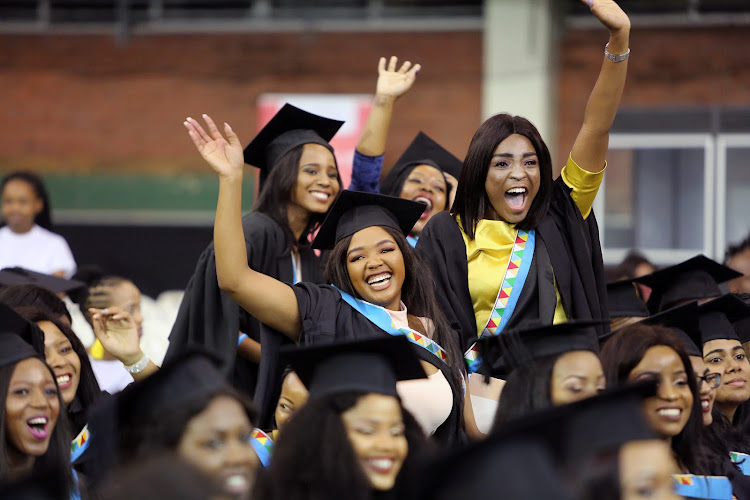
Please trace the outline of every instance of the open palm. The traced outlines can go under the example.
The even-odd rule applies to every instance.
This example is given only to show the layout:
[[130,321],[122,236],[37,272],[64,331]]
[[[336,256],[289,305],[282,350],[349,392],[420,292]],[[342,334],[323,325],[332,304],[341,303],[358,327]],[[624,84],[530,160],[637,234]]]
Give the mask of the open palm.
[[590,10],[605,27],[611,32],[616,32],[625,29],[630,29],[630,21],[627,15],[614,0],[581,0],[585,3],[590,6]]
[[208,134],[199,122],[192,118],[187,118],[184,124],[197,149],[203,157],[219,175],[226,176],[241,174],[244,163],[243,148],[237,136],[228,124],[224,123],[224,133],[226,137],[220,132],[211,118],[204,114],[203,118],[208,129]]
[[398,58],[392,55],[386,68],[386,58],[380,57],[378,70],[379,76],[377,81],[376,92],[377,95],[398,98],[409,90],[416,79],[416,75],[421,67],[419,64],[412,65],[409,61],[404,62],[401,67],[397,69]]

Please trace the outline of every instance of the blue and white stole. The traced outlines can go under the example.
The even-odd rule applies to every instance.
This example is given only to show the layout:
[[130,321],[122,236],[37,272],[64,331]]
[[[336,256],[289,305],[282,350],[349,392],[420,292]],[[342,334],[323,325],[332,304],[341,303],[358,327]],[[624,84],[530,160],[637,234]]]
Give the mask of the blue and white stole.
[[738,452],[730,452],[730,456],[733,463],[739,468],[743,475],[750,476],[750,455]]
[[674,492],[684,497],[691,498],[713,500],[732,500],[732,487],[728,478],[724,476],[708,476],[685,474],[677,474],[673,476]]
[[333,286],[341,295],[343,300],[356,311],[363,315],[373,324],[385,332],[391,335],[403,335],[412,343],[426,350],[445,363],[448,364],[447,354],[443,348],[427,337],[409,328],[400,328],[394,325],[389,314],[384,308],[357,298]]
[[418,240],[418,236],[407,235],[406,238],[407,242],[411,245],[412,248],[415,248]]
[[89,445],[90,439],[90,435],[87,424],[71,443],[71,463],[73,463],[85,452]]
[[[500,334],[512,316],[525,283],[533,259],[535,247],[535,229],[530,231],[518,230],[515,239],[506,270],[500,285],[496,300],[484,329],[479,337],[493,336]],[[476,342],[464,354],[464,360],[467,365],[467,370],[470,374],[477,371],[481,365],[482,360],[478,353]]]

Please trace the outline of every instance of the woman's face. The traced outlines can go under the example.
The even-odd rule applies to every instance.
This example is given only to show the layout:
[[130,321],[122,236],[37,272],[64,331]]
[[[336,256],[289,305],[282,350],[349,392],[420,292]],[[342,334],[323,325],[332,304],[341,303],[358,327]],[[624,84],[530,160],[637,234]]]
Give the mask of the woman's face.
[[49,321],[42,321],[37,323],[44,333],[45,355],[47,364],[53,369],[64,403],[67,405],[71,403],[75,396],[80,383],[81,363],[78,355],[73,349],[70,341],[59,328]]
[[732,413],[737,406],[750,399],[750,363],[747,358],[741,343],[737,340],[729,339],[717,339],[705,343],[703,347],[703,360],[710,371],[720,373],[722,377],[722,383],[716,390],[716,404],[725,414],[728,407]]
[[303,406],[307,402],[309,394],[306,388],[299,378],[296,373],[292,371],[287,374],[282,384],[281,391],[275,414],[276,425],[278,429],[281,429],[291,416]]
[[7,398],[5,403],[6,417],[6,426],[5,433],[11,447],[22,455],[37,457],[46,454],[52,433],[56,425],[60,410],[57,385],[49,370],[40,359],[30,358],[18,363],[13,372],[9,385]]
[[128,312],[133,318],[138,329],[139,338],[142,335],[143,317],[141,311],[141,294],[138,288],[131,282],[127,281],[123,281],[111,289],[110,294],[112,305],[120,308]]
[[619,468],[621,495],[622,500],[639,500],[643,499],[656,500],[675,500],[683,498],[673,492],[673,482],[672,475],[681,473],[669,446],[664,440],[651,440],[633,441],[625,444],[620,448],[619,457]]
[[7,182],[2,192],[2,199],[1,203],[2,211],[2,215],[8,226],[14,233],[24,233],[29,231],[33,226],[36,215],[43,209],[43,201],[37,196],[33,187],[26,181],[19,179],[14,179]]
[[704,361],[700,356],[690,356],[689,358],[694,372],[699,385],[699,394],[701,401],[701,408],[704,426],[709,426],[712,422],[712,410],[714,401],[716,397],[716,390],[711,385],[700,378],[711,374]]
[[408,452],[408,443],[404,433],[404,424],[400,403],[395,397],[379,394],[367,394],[359,399],[356,405],[341,414],[341,418],[348,437],[361,466],[373,489],[384,491],[392,489]]
[[330,207],[339,191],[338,173],[334,157],[330,150],[320,144],[304,144],[302,153],[299,163],[297,181],[292,191],[291,200],[293,204],[313,213],[325,213]]
[[235,498],[249,499],[259,461],[250,443],[250,438],[253,428],[243,406],[234,398],[227,396],[217,396],[204,410],[189,421],[178,444],[177,451],[180,456],[193,464],[218,483],[224,492]]
[[652,380],[657,381],[657,390],[655,396],[645,399],[643,404],[646,417],[652,427],[656,432],[665,437],[672,437],[678,435],[686,425],[690,417],[693,401],[693,395],[690,389],[686,369],[676,351],[668,346],[660,345],[649,348],[640,362],[629,374],[628,381],[633,382]]
[[520,222],[525,219],[533,201],[539,190],[541,179],[539,163],[536,152],[530,140],[524,136],[517,134],[512,134],[501,142],[495,150],[489,166],[485,184],[485,189],[494,213],[492,217],[513,224]]
[[570,351],[560,356],[555,363],[552,371],[551,384],[551,400],[554,405],[560,405],[577,401],[594,396],[605,388],[605,378],[599,358],[592,351]]
[[401,291],[405,278],[405,269],[403,255],[398,245],[390,234],[380,226],[371,226],[355,233],[352,237],[346,256],[347,270],[354,289],[364,300],[391,310],[400,310]]
[[417,222],[412,230],[412,234],[419,234],[430,218],[435,214],[446,209],[446,204],[448,189],[443,175],[441,171],[434,167],[429,165],[419,165],[413,168],[405,180],[400,194],[400,198],[416,201],[426,204],[427,207],[420,218]]

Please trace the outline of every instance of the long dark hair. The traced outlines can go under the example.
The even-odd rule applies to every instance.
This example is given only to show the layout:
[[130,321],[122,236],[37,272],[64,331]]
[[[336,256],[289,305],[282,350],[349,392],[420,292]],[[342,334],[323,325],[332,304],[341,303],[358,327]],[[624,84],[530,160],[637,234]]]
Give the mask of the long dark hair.
[[[276,222],[282,229],[285,235],[287,244],[286,252],[290,252],[295,245],[302,247],[309,246],[310,243],[308,237],[322,222],[326,214],[311,213],[308,225],[299,240],[295,240],[293,233],[289,225],[287,210],[288,205],[292,200],[292,193],[295,188],[299,172],[299,165],[305,144],[292,149],[280,157],[263,183],[263,186],[253,207],[253,211],[265,214]],[[340,187],[342,183],[335,157],[333,154],[337,170],[337,179]]]
[[[459,412],[459,425],[463,424],[463,409],[464,395],[460,389],[463,385],[463,354],[457,345],[455,332],[451,329],[448,322],[437,303],[434,291],[435,287],[430,269],[407,241],[405,237],[400,231],[387,227],[383,227],[393,238],[402,253],[404,261],[405,277],[401,291],[401,299],[410,314],[430,319],[436,327],[432,339],[447,351],[452,386],[459,389],[454,392],[454,406]],[[325,280],[347,293],[361,299],[351,282],[346,263],[347,252],[352,238],[352,235],[337,242],[330,254],[325,269]]]
[[[48,321],[54,324],[65,336],[69,340],[74,351],[79,358],[81,368],[79,383],[75,398],[68,406],[66,410],[71,427],[71,431],[76,434],[80,432],[86,423],[86,414],[89,408],[101,398],[101,391],[92,368],[85,348],[77,336],[70,327],[60,322],[59,318],[52,315],[48,312],[34,307],[17,307],[16,312],[27,320],[33,323]],[[80,409],[75,406],[76,401],[80,404]]]
[[688,385],[693,396],[693,402],[689,419],[682,431],[671,439],[671,447],[678,461],[692,474],[709,475],[726,475],[726,463],[722,457],[715,456],[706,445],[699,391],[692,365],[679,337],[669,329],[661,326],[637,323],[626,327],[616,332],[603,346],[600,357],[608,385],[615,387],[628,384],[628,378],[631,372],[640,362],[651,347],[666,346],[674,350],[681,360],[687,375]]
[[0,196],[2,193],[7,183],[13,180],[20,180],[29,184],[34,191],[37,197],[41,200],[43,205],[42,209],[35,217],[34,223],[48,230],[52,230],[52,225],[49,198],[47,191],[41,178],[37,175],[31,172],[25,171],[17,171],[6,175],[0,182]]
[[[68,429],[67,420],[63,411],[63,401],[60,393],[58,392],[58,401],[61,410],[54,429],[51,435],[47,452],[34,461],[33,471],[44,471],[63,466],[65,470],[66,484],[66,491],[71,491],[74,484],[70,464],[70,440]],[[8,479],[10,468],[8,449],[8,439],[6,429],[6,401],[8,394],[10,381],[18,362],[10,365],[0,367],[0,400],[2,404],[0,408],[0,431],[3,435],[0,439],[0,484]],[[33,359],[39,359],[50,373],[54,381],[56,379],[53,370],[40,358]]]
[[0,288],[0,301],[12,308],[24,306],[31,306],[46,312],[52,316],[59,317],[65,316],[72,323],[72,318],[65,304],[65,302],[52,292],[36,285],[28,284],[21,284],[19,285],[9,285]]
[[496,431],[509,421],[552,406],[551,395],[551,379],[554,366],[560,355],[542,357],[516,369],[508,377],[501,393],[491,432]]
[[462,167],[452,211],[453,215],[459,217],[463,232],[473,239],[479,219],[484,218],[491,205],[485,189],[487,175],[494,152],[498,145],[510,135],[517,134],[524,136],[532,143],[539,161],[540,177],[539,189],[524,220],[516,224],[517,229],[529,230],[536,227],[547,213],[551,202],[553,182],[552,175],[552,164],[549,150],[535,126],[525,118],[503,113],[487,119],[479,128],[472,139]]
[[[349,441],[340,415],[354,406],[365,393],[357,392],[348,392],[313,398],[289,420],[277,441],[271,466],[257,477],[253,498],[260,500],[326,500],[344,495],[348,500],[369,500],[373,497],[371,485],[359,466],[357,457]],[[401,409],[405,426],[405,435],[408,445],[408,455],[399,474],[396,487],[411,473],[415,465],[431,450],[418,423],[402,405]]]

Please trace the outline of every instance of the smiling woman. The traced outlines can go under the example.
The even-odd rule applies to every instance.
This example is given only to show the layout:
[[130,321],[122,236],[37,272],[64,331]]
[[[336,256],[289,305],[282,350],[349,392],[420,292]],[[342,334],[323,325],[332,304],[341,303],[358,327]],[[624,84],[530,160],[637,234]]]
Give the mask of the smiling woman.
[[0,441],[0,482],[19,479],[31,474],[32,470],[40,470],[52,466],[65,468],[66,483],[64,491],[72,491],[73,479],[70,473],[69,441],[65,433],[64,425],[57,425],[63,403],[55,383],[54,374],[29,344],[13,333],[5,333],[0,336],[0,401],[4,402],[0,408],[0,427],[2,434]]

